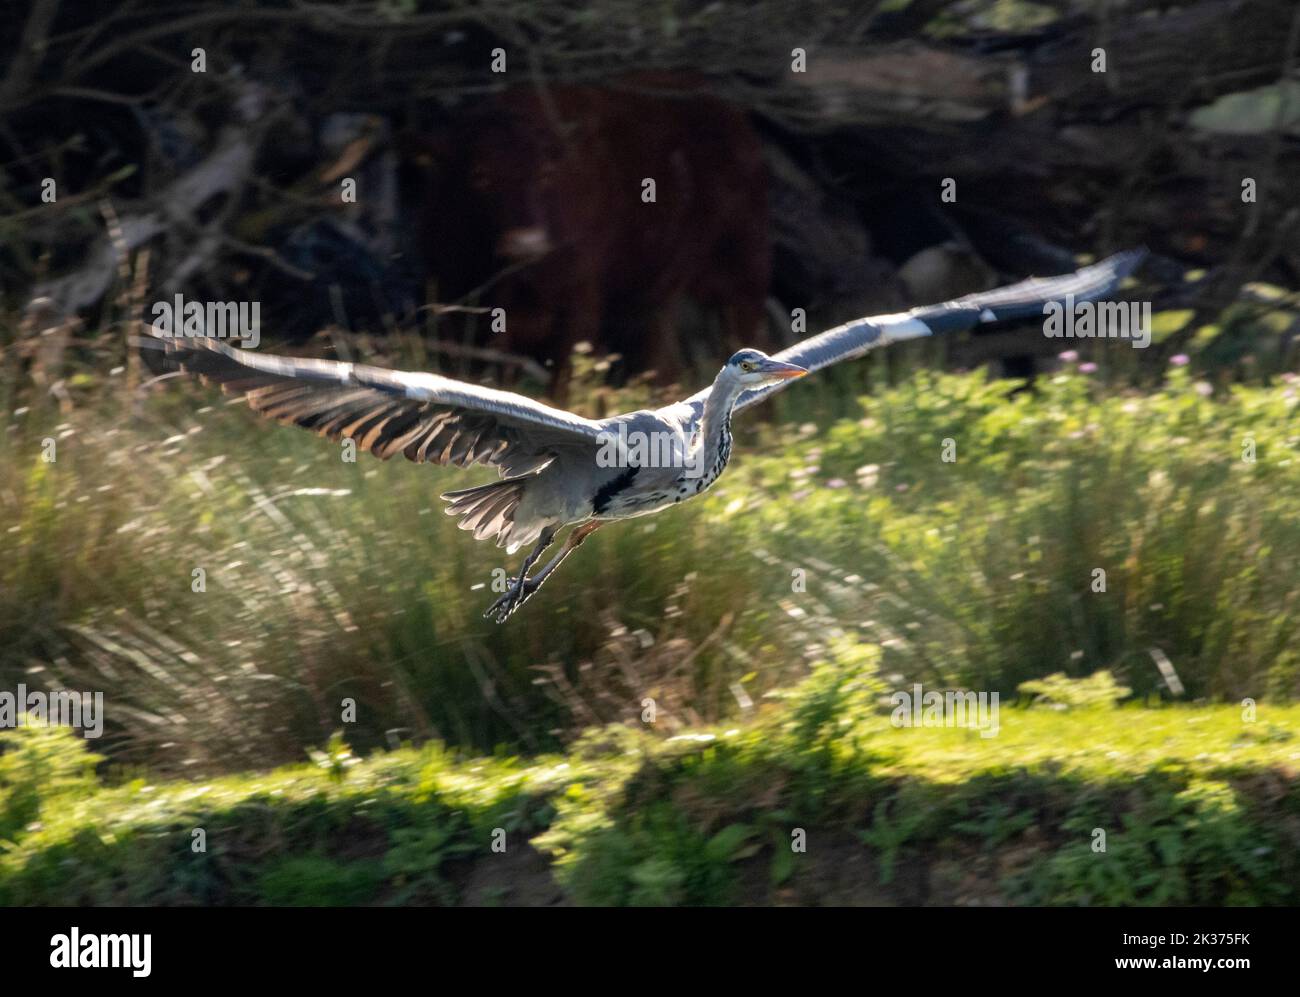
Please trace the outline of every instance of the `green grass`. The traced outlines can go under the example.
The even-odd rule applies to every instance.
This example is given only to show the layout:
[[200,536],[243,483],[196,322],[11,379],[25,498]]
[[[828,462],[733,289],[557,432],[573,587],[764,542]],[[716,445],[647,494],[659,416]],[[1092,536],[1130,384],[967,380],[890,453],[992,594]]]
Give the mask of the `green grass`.
[[622,726],[591,731],[563,754],[524,759],[471,757],[432,744],[355,759],[337,737],[308,764],[206,780],[95,783],[82,742],[65,732],[21,729],[0,740],[0,904],[442,904],[522,901],[531,895],[587,904],[851,903],[1290,904],[1300,903],[1300,707],[1261,707],[1252,721],[1236,706],[1028,708],[1003,704],[998,737],[985,738],[970,729],[891,726],[873,649],[844,644],[797,686],[761,704],[745,722],[668,739]]

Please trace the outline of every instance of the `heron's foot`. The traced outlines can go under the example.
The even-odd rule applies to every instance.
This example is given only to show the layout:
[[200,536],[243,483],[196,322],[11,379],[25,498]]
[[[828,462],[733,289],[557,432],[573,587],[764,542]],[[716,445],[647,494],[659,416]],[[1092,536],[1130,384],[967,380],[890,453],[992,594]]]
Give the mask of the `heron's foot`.
[[489,607],[483,616],[493,618],[499,623],[503,623],[535,593],[571,552],[579,546],[587,536],[601,525],[598,520],[577,526],[569,535],[560,551],[532,577],[528,577],[527,572],[554,537],[554,528],[549,528],[543,533],[538,545],[524,562],[519,577],[510,579],[507,591]]
[[540,587],[540,583],[525,577],[518,578],[512,577],[508,579],[508,588],[483,614],[485,618],[493,618],[499,624],[505,623],[516,610]]

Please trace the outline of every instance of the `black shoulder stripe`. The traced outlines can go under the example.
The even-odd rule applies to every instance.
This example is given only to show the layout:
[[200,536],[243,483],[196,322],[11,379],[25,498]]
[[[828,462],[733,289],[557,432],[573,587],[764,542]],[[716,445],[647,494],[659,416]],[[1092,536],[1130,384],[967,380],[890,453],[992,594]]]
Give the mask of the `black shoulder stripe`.
[[627,489],[632,483],[640,469],[638,466],[631,466],[601,487],[597,492],[593,500],[593,514],[599,514],[606,510],[615,496]]

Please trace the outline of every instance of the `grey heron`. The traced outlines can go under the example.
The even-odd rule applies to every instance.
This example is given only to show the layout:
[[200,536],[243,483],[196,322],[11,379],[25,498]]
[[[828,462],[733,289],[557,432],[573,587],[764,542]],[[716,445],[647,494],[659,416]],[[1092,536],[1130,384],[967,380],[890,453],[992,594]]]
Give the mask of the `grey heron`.
[[[710,386],[674,404],[592,420],[508,391],[484,387],[429,373],[396,371],[363,364],[259,354],[208,337],[155,339],[184,368],[246,400],[252,409],[284,424],[297,425],[334,440],[350,439],[382,460],[399,453],[412,461],[467,467],[480,462],[498,469],[499,481],[442,494],[447,514],[460,517],[459,527],[480,540],[493,539],[510,554],[532,544],[519,571],[484,615],[504,623],[596,529],[609,522],[655,513],[705,492],[725,470],[732,451],[731,415],[771,396],[796,378],[893,342],[970,329],[981,324],[1042,316],[1046,305],[1095,300],[1113,292],[1146,254],[1133,249],[1064,276],[1033,279],[902,313],[857,319],[806,339],[770,357],[755,349],[742,349],[725,362]],[[529,573],[565,527],[573,527],[558,550],[535,575]]]

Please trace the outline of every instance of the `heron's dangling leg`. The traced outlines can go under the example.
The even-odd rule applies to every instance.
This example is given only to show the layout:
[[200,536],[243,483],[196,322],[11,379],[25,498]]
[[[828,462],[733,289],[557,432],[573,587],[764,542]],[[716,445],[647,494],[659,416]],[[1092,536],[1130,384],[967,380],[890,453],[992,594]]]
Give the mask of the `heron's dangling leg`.
[[522,601],[521,597],[527,578],[527,573],[541,555],[553,542],[557,531],[557,527],[545,527],[539,537],[539,540],[523,561],[518,577],[509,578],[507,590],[482,614],[486,617],[495,614],[508,605],[512,607]]
[[583,543],[588,536],[604,523],[597,521],[590,521],[577,527],[569,534],[561,548],[533,579],[526,577],[526,569],[545,548],[539,544],[529,556],[521,573],[509,590],[494,602],[484,615],[494,617],[498,623],[503,623],[535,592],[570,553]]

